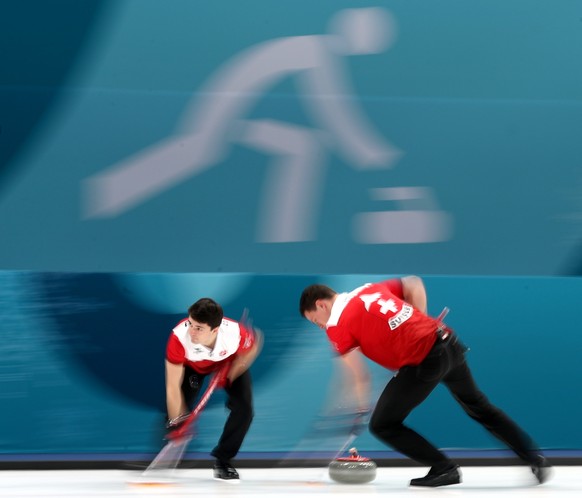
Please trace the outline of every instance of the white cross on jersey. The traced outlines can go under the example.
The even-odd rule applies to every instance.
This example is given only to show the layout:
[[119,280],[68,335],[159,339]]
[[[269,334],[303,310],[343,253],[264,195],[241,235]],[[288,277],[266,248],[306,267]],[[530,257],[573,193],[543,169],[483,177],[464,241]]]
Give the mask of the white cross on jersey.
[[366,310],[370,312],[370,307],[375,301],[380,307],[380,313],[385,314],[389,311],[394,312],[398,312],[398,307],[393,299],[384,300],[386,299],[381,299],[381,293],[377,293],[370,294],[363,294],[358,297],[364,302]]

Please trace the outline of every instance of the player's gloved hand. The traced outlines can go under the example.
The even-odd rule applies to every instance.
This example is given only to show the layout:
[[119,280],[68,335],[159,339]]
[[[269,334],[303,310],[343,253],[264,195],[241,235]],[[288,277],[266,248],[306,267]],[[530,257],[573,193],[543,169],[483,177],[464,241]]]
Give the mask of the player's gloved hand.
[[368,408],[360,409],[356,411],[353,417],[352,426],[350,432],[351,434],[358,435],[365,431],[368,425],[371,410]]
[[[190,416],[190,413],[186,413],[178,416],[174,418],[167,421],[165,426],[166,432],[164,439],[168,440],[172,440],[177,438],[184,426]],[[195,434],[191,426],[187,433],[191,435]],[[183,437],[183,435],[179,437]]]
[[181,428],[188,418],[190,414],[186,413],[178,416],[172,419],[169,419],[166,423],[166,431],[171,432]]

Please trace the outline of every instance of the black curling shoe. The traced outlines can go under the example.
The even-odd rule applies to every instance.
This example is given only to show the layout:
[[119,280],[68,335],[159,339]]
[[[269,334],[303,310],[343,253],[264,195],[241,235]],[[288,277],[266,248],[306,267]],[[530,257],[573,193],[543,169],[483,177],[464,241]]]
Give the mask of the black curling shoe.
[[540,455],[531,465],[531,469],[539,484],[543,484],[550,479],[552,472],[552,467],[546,458]]
[[218,480],[229,481],[233,481],[238,482],[239,478],[239,475],[236,469],[229,462],[225,462],[220,460],[216,460],[213,469],[214,474],[214,478]]
[[436,487],[461,483],[461,475],[458,464],[444,469],[438,469],[432,468],[425,477],[412,479],[410,482],[410,486]]

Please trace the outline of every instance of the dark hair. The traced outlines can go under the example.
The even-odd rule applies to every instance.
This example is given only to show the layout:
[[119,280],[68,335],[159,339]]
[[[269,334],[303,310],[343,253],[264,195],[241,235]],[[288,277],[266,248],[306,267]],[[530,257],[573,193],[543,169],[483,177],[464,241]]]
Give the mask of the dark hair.
[[304,317],[306,312],[316,310],[316,301],[320,299],[332,299],[337,293],[331,288],[322,284],[314,284],[305,288],[302,293],[300,300],[300,304],[299,308],[300,314]]
[[188,315],[194,320],[200,323],[209,325],[213,329],[217,327],[221,324],[224,315],[221,305],[209,298],[201,298],[188,308]]

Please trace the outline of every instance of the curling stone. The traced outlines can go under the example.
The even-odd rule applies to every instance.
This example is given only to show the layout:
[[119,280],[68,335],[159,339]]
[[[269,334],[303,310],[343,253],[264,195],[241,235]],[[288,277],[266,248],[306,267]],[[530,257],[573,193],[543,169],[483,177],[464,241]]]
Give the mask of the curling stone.
[[375,462],[367,458],[360,456],[355,448],[350,448],[350,457],[337,458],[329,464],[329,475],[331,479],[339,483],[356,484],[361,484],[370,482],[375,479],[377,466]]

